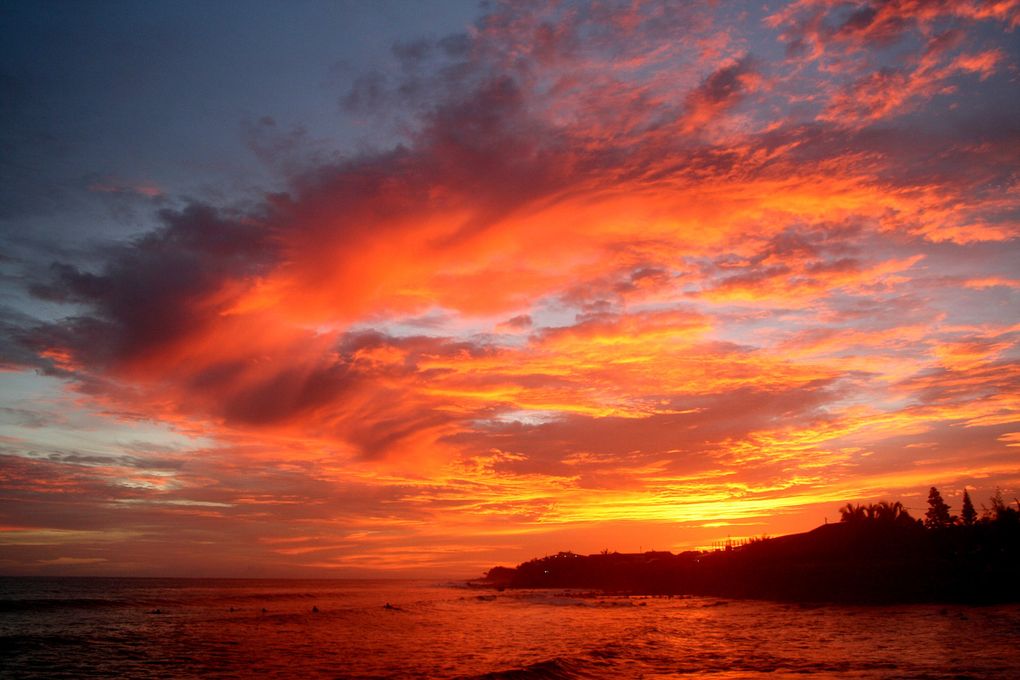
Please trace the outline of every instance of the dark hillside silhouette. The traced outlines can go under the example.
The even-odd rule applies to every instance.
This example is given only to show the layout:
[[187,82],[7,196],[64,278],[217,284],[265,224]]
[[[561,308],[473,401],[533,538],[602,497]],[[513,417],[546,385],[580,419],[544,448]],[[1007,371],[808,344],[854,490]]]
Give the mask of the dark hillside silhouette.
[[883,502],[866,506],[848,504],[841,509],[842,522],[824,525],[806,533],[758,540],[727,550],[684,552],[604,553],[584,556],[566,552],[526,562],[515,568],[497,567],[489,571],[480,584],[513,588],[576,588],[635,594],[683,595],[688,594],[804,601],[863,603],[913,602],[993,602],[1020,601],[1020,512],[996,496],[983,519],[968,524],[951,516],[937,489],[932,488],[925,522],[912,518],[900,502]]

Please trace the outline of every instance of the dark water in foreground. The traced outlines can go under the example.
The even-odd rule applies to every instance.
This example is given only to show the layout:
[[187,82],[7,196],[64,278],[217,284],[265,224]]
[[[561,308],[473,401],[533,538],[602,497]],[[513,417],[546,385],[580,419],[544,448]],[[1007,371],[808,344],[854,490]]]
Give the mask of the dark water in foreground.
[[320,677],[537,678],[690,677],[733,678],[999,678],[1020,677],[1020,605],[973,607],[926,605],[871,607],[808,607],[753,601],[611,597],[543,591],[493,593],[412,581],[350,581],[115,579],[1,579],[0,584],[0,676],[7,678],[281,678]]

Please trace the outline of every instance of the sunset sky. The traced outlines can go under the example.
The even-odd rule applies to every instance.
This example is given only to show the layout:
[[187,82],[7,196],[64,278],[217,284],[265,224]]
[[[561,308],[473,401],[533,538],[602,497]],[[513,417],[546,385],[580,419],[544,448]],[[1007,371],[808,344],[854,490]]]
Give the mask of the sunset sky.
[[0,14],[0,293],[0,573],[260,576],[469,575],[561,550],[686,550],[740,537],[785,534],[836,520],[842,503],[899,499],[918,517],[934,484],[957,513],[966,487],[980,510],[998,486],[1010,500],[1020,488],[1020,0],[796,1],[791,3],[157,2],[5,2]]

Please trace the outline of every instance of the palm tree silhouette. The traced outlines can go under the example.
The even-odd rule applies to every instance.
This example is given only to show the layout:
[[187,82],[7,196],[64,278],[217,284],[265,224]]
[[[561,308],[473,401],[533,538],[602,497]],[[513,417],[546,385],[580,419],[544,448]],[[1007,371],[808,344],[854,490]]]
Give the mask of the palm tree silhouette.
[[914,520],[900,501],[881,501],[874,504],[862,505],[848,503],[839,510],[842,522],[855,522],[874,521],[892,524],[912,524]]
[[859,504],[855,504],[847,503],[844,507],[839,509],[841,516],[841,521],[846,522],[859,522],[866,519],[866,509]]

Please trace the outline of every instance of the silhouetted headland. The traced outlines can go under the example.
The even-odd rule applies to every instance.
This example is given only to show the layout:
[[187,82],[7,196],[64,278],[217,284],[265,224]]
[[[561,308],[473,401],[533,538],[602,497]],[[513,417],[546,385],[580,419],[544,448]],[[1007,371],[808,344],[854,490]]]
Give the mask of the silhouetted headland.
[[584,556],[566,552],[525,562],[515,568],[495,567],[474,584],[500,588],[565,588],[648,595],[701,595],[808,602],[872,603],[939,602],[993,603],[1020,602],[1020,500],[1015,508],[1004,503],[998,493],[991,510],[979,521],[967,496],[964,500],[964,519],[953,518],[934,487],[925,521],[913,519],[899,503],[881,503],[869,506],[844,506],[840,523],[822,525],[809,532],[773,538],[754,539],[745,544],[712,551],[622,553],[603,553]]

